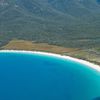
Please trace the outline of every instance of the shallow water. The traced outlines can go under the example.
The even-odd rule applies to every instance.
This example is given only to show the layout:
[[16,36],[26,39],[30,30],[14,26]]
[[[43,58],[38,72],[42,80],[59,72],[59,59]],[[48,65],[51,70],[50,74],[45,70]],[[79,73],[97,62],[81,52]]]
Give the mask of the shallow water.
[[37,54],[13,53],[0,53],[0,100],[96,100],[93,98],[98,98],[100,95],[100,72],[90,68],[84,65],[74,62],[70,60],[61,59],[56,57],[49,56]]

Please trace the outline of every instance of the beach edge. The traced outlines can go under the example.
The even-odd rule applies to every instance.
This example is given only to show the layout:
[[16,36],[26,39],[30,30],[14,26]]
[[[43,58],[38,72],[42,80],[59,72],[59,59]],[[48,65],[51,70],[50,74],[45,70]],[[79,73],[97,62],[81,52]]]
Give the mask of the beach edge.
[[0,50],[0,53],[20,53],[33,54],[37,54],[49,56],[52,56],[64,59],[73,61],[87,66],[100,72],[100,66],[90,62],[82,59],[76,58],[69,56],[59,54],[51,53],[53,52],[48,53],[48,52],[37,51],[33,51],[19,50]]

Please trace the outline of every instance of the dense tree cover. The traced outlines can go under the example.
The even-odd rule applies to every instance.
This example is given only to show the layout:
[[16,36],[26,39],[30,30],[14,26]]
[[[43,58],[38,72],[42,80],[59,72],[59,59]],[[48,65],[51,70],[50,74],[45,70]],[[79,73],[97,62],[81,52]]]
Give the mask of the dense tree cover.
[[3,45],[13,38],[21,39],[30,40],[38,42],[46,42],[50,44],[54,44],[69,47],[85,47],[83,48],[92,47],[96,47],[100,46],[100,7],[99,0],[0,0],[0,45]]

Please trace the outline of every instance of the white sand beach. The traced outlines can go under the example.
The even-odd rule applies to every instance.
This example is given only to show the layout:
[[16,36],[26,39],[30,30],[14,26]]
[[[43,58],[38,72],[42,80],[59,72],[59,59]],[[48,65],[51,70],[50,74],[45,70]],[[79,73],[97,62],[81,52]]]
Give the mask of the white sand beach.
[[95,70],[100,72],[100,66],[87,61],[80,59],[75,58],[68,56],[57,54],[44,52],[38,51],[32,51],[18,50],[0,50],[0,53],[4,53],[8,52],[6,53],[10,52],[9,53],[13,52],[18,53],[22,53],[35,54],[39,54],[44,55],[57,57],[68,60],[72,60],[73,61],[87,66],[93,69],[95,69]]

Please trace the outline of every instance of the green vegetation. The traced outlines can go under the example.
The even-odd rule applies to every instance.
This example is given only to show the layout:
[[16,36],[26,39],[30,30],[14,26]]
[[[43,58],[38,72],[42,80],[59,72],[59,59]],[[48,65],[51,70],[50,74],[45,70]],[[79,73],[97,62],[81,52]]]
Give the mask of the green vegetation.
[[74,57],[86,60],[93,62],[99,65],[100,65],[100,54],[96,54],[100,52],[96,52],[96,50],[90,50],[88,49],[84,50],[86,49],[74,48],[67,48],[59,46],[54,45],[50,45],[46,43],[36,43],[32,41],[29,41],[21,40],[14,39],[12,40],[6,45],[0,48],[2,49],[13,50],[11,49],[16,50],[22,50],[37,51],[48,52],[55,53],[63,55],[71,56]]
[[[100,1],[98,0],[0,0],[0,47],[4,46],[5,45],[10,41],[15,38],[19,40],[33,41],[36,43],[46,43],[50,45],[54,45],[61,46],[67,48],[78,48],[84,50],[85,50],[85,52],[89,53],[89,55],[93,53],[93,57],[95,58],[99,56],[100,56]],[[81,57],[85,59],[85,58],[81,56],[84,56],[83,52],[79,53],[81,54],[76,53],[75,57],[81,58]],[[96,62],[97,60],[92,59]],[[87,53],[85,56],[87,57]],[[50,50],[45,50],[48,51]]]
[[74,0],[41,0],[9,0],[1,0],[0,3],[0,45],[3,45],[13,38],[28,40],[30,40],[38,42],[44,42],[46,43],[59,45],[67,47],[80,47],[87,48],[98,47],[100,43],[100,27],[99,29],[100,23],[100,6],[98,1],[94,0],[84,0],[80,1]]

